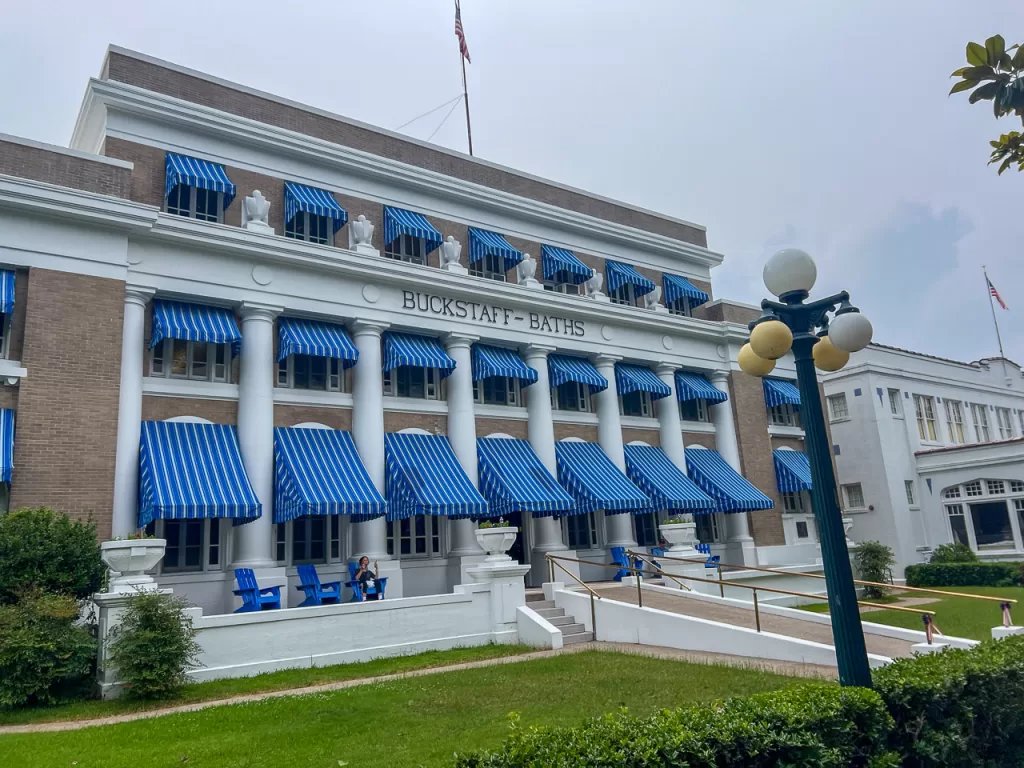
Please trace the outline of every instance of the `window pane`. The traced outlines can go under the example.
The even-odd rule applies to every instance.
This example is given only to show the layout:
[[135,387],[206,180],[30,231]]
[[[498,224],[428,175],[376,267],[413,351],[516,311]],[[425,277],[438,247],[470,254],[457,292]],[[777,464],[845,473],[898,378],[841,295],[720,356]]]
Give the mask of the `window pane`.
[[188,369],[188,342],[183,340],[175,339],[172,342],[171,376],[180,377],[186,377]]
[[308,389],[311,387],[310,380],[310,357],[306,355],[297,354],[293,356],[294,362],[293,387],[299,389]]
[[206,342],[191,342],[192,363],[190,374],[190,378],[199,379],[209,379],[209,374],[207,362],[208,346]]
[[185,216],[190,216],[190,187],[180,184],[172,189],[167,199],[167,208],[169,213]]
[[1004,546],[1013,546],[1013,540],[1012,531],[1005,501],[969,505],[977,544],[979,548],[990,547],[1000,548]]
[[310,368],[309,381],[309,388],[322,390],[326,388],[327,363],[327,359],[323,357],[309,357]]
[[308,520],[304,518],[298,518],[292,522],[293,549],[292,556],[293,562],[300,562],[307,560],[307,524]]

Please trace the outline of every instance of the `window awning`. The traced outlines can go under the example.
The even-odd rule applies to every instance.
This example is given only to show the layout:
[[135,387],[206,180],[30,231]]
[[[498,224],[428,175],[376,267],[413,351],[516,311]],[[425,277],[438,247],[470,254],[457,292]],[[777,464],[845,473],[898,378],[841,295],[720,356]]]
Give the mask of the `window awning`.
[[9,313],[13,311],[15,300],[15,272],[11,270],[0,270],[0,313]]
[[281,523],[303,516],[350,515],[354,521],[363,521],[382,516],[387,512],[387,503],[376,489],[359,458],[353,439],[348,432],[329,429],[276,427],[274,431],[275,465],[275,494],[274,523]]
[[402,433],[385,433],[386,481],[388,504],[387,520],[407,519],[415,515],[432,515],[460,519],[492,516],[485,501],[464,472],[445,436]]
[[442,378],[447,377],[456,368],[456,361],[448,356],[437,339],[418,335],[393,332],[386,332],[383,336],[383,371],[389,371],[400,366],[409,366],[439,369]]
[[705,377],[699,374],[678,370],[675,374],[675,381],[678,401],[688,401],[700,399],[715,403],[728,401],[728,395],[710,384]]
[[716,502],[701,490],[689,477],[672,462],[662,449],[646,445],[626,445],[624,449],[628,477],[651,499],[655,510],[675,510],[689,512],[713,512],[716,508]]
[[640,391],[650,393],[652,400],[657,400],[671,395],[671,389],[666,385],[648,368],[637,365],[618,363],[615,367],[616,380],[618,394],[622,395]]
[[443,238],[442,234],[421,214],[401,209],[385,206],[384,211],[384,224],[385,244],[390,244],[400,236],[404,234],[415,238],[422,238],[426,243],[426,253],[430,253],[441,245]]
[[578,513],[575,502],[549,473],[526,440],[503,438],[479,438],[477,442],[479,463],[480,489],[493,515],[504,515],[514,512],[530,512],[535,517],[570,516]]
[[300,318],[282,317],[278,321],[279,342],[278,347],[278,361],[282,360],[292,354],[300,354],[338,359],[347,369],[358,361],[358,351],[344,327],[337,324]]
[[609,292],[614,292],[624,285],[629,284],[634,286],[636,296],[642,296],[653,291],[656,287],[654,282],[640,274],[633,266],[609,260],[606,260],[606,279]]
[[641,492],[619,468],[612,462],[596,443],[577,441],[560,441],[555,444],[559,483],[575,498],[579,513],[602,510],[609,514],[629,512],[638,514],[650,511],[652,507],[651,499]]
[[475,263],[488,255],[496,255],[503,258],[505,271],[511,269],[521,262],[524,257],[522,252],[515,249],[501,234],[469,227],[470,263]]
[[808,457],[805,452],[793,450],[774,450],[773,454],[778,490],[784,493],[790,493],[812,489],[812,480]]
[[328,191],[291,182],[285,182],[285,221],[290,222],[298,212],[307,212],[315,215],[329,218],[333,220],[333,231],[337,232],[348,221],[348,214]]
[[686,278],[665,273],[663,277],[664,289],[665,293],[664,297],[666,304],[673,304],[683,298],[689,298],[691,306],[698,306],[709,301],[710,295],[695,286]]
[[796,406],[800,406],[800,392],[796,385],[790,381],[775,379],[763,378],[763,390],[767,407],[775,407],[787,403]]
[[223,208],[227,208],[236,195],[236,187],[229,179],[222,165],[183,155],[167,153],[165,161],[165,197],[179,184],[223,193]]
[[13,466],[14,434],[15,424],[15,409],[0,409],[0,482],[10,483],[12,478]]
[[708,449],[690,448],[685,451],[689,476],[703,491],[716,501],[716,511],[725,512],[743,512],[774,508],[774,502],[733,469],[717,451]]
[[225,308],[156,299],[153,303],[152,318],[152,329],[150,347],[155,347],[165,338],[213,343],[232,343],[233,354],[237,354],[242,337],[232,310]]
[[580,284],[588,280],[593,274],[593,270],[585,264],[569,250],[543,244],[541,248],[542,260],[542,271],[544,279],[558,283]]
[[249,481],[243,464],[235,427],[228,425],[158,421],[143,421],[140,448],[139,508],[138,524],[141,528],[156,519],[174,519],[233,518],[237,520],[251,520],[261,516],[261,505]]
[[477,381],[491,377],[500,376],[518,379],[526,386],[538,381],[538,374],[536,370],[525,364],[513,350],[480,344],[474,344],[472,348],[472,368],[473,380]]
[[602,391],[608,387],[608,380],[598,372],[595,366],[586,359],[568,356],[552,354],[548,356],[549,377],[551,386],[556,387],[569,382],[576,382],[588,385],[591,392]]

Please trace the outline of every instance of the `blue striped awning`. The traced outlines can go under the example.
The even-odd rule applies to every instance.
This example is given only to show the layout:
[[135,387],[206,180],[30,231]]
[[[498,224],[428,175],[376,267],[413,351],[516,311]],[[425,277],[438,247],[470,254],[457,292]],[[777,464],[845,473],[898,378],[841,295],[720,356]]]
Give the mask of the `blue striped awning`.
[[513,512],[530,512],[535,517],[569,516],[578,513],[575,503],[550,474],[526,440],[505,438],[479,438],[477,442],[479,463],[480,489],[493,515],[506,515]]
[[445,436],[402,433],[385,433],[386,485],[388,504],[387,520],[405,519],[417,515],[435,515],[457,519],[487,517],[492,515],[485,500],[476,489],[463,470]]
[[812,489],[812,480],[809,460],[805,452],[793,450],[774,450],[773,454],[778,490],[784,493],[790,493]]
[[733,469],[717,451],[708,449],[690,448],[685,451],[688,473],[691,479],[707,494],[716,501],[715,511],[726,512],[743,512],[774,508],[774,502]]
[[15,272],[11,270],[0,270],[0,313],[9,313],[13,311],[15,299]]
[[179,184],[223,193],[223,209],[227,208],[236,195],[236,187],[229,179],[223,166],[215,163],[183,155],[167,153],[165,161],[165,198]]
[[363,521],[383,516],[387,510],[387,503],[376,489],[359,458],[353,439],[348,432],[328,429],[276,427],[274,431],[275,465],[275,494],[274,523],[282,523],[302,516],[351,515],[354,521]]
[[10,483],[12,478],[15,422],[15,409],[0,409],[0,482]]
[[633,364],[617,363],[615,367],[616,380],[618,394],[622,395],[640,391],[650,393],[652,400],[657,400],[671,395],[671,388],[662,382],[649,368]]
[[425,240],[426,245],[426,253],[430,253],[441,245],[443,241],[443,235],[421,214],[402,209],[385,206],[384,211],[384,222],[385,244],[390,244],[402,234]]
[[671,305],[683,298],[689,298],[691,307],[698,306],[709,301],[710,295],[694,286],[686,277],[667,274],[663,274],[664,293],[665,303]]
[[634,286],[634,294],[639,297],[655,290],[654,282],[640,274],[633,266],[615,261],[606,260],[606,276],[608,291],[613,292],[617,290],[623,285],[630,284]]
[[568,356],[552,354],[548,356],[549,377],[551,386],[556,387],[569,382],[576,382],[588,385],[592,393],[602,391],[608,387],[608,380],[598,372],[595,366],[586,359]]
[[358,351],[344,327],[333,323],[299,318],[281,317],[278,321],[279,344],[278,361],[282,360],[292,354],[300,354],[338,359],[346,368],[356,364],[358,357]]
[[383,337],[383,371],[389,371],[400,366],[409,366],[439,369],[442,378],[448,377],[456,366],[456,361],[447,355],[439,341],[435,338],[395,332],[384,332]]
[[330,218],[333,222],[333,231],[337,232],[348,221],[348,214],[328,191],[291,182],[285,182],[285,223],[290,222],[298,212],[306,212],[319,216]]
[[231,343],[233,351],[236,355],[242,338],[232,310],[225,308],[163,300],[154,300],[152,312],[152,329],[150,347],[155,347],[165,338],[213,343]]
[[488,255],[495,255],[503,257],[505,271],[511,269],[521,262],[524,257],[522,252],[515,249],[501,234],[469,227],[470,263],[475,263]]
[[559,483],[575,498],[578,512],[583,513],[602,509],[608,514],[629,512],[639,514],[651,511],[652,507],[651,499],[640,491],[630,480],[607,456],[596,443],[577,441],[558,441],[555,446]]
[[474,344],[472,348],[472,372],[474,381],[500,376],[519,379],[525,387],[538,381],[538,374],[536,370],[525,364],[513,350],[480,344]]
[[728,400],[728,395],[710,384],[705,377],[699,374],[679,370],[675,374],[675,381],[678,401],[687,401],[702,399],[713,403],[724,402]]
[[593,274],[593,270],[582,262],[569,250],[543,244],[541,248],[542,258],[542,270],[544,279],[558,284],[566,283],[579,285],[589,279]]
[[243,520],[255,519],[261,515],[261,505],[249,481],[242,461],[235,427],[228,425],[158,421],[143,421],[140,448],[139,511],[138,525],[143,527],[155,519],[233,518]]
[[800,406],[800,393],[798,388],[793,382],[777,379],[764,378],[762,381],[766,405],[768,407],[775,407],[787,403],[796,406]]
[[688,512],[714,512],[716,507],[715,501],[701,490],[689,477],[672,462],[662,449],[646,445],[626,445],[624,449],[628,477],[651,499],[655,510],[676,510]]

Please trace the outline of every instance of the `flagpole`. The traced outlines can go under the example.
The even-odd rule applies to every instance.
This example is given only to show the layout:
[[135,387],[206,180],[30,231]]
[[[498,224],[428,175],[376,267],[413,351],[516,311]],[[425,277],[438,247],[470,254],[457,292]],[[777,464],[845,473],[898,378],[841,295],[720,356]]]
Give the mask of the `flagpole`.
[[[466,71],[465,63],[467,62],[461,46],[459,52],[462,73],[463,91],[463,96],[465,108],[468,146],[469,155],[473,157],[473,150],[471,129],[470,112]],[[459,0],[455,0],[457,18],[461,19]]]
[[1004,376],[1008,376],[1006,368],[1005,356],[996,314],[994,308],[992,285],[987,274],[987,267],[983,264],[983,271],[986,282],[986,290],[989,299],[991,312],[996,333],[1000,356],[1004,372]]

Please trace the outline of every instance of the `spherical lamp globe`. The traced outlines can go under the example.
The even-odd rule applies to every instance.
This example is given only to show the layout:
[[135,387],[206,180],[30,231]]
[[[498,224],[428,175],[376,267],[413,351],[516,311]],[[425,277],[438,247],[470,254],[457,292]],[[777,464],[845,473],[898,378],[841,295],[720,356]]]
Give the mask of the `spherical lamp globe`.
[[750,376],[760,377],[769,374],[774,369],[776,364],[774,360],[762,358],[757,355],[748,343],[743,346],[738,355],[738,363],[741,369]]
[[797,291],[809,292],[816,282],[817,272],[815,261],[805,252],[798,249],[784,249],[774,254],[765,265],[763,272],[764,284],[772,294],[778,296]]
[[836,349],[847,352],[856,352],[865,348],[872,341],[873,329],[869,320],[861,312],[846,312],[835,317],[830,324],[828,335]]
[[775,360],[781,358],[790,350],[793,340],[792,332],[785,324],[777,320],[770,320],[757,324],[750,334],[750,345],[754,353],[759,357],[770,360]]
[[850,357],[850,353],[837,349],[833,344],[828,336],[824,336],[812,347],[812,356],[816,367],[823,371],[828,372],[838,371],[846,365]]

